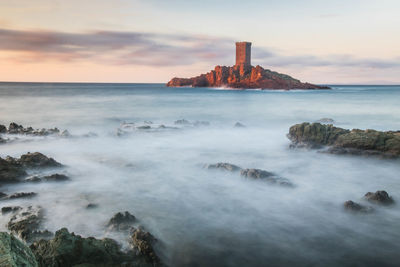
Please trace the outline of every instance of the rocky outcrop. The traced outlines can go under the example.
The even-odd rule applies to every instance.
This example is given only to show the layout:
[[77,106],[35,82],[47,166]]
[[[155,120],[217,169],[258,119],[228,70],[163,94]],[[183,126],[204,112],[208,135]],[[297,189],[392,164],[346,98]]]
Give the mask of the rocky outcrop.
[[22,209],[22,207],[18,206],[4,206],[6,207],[2,207],[1,211],[2,215],[9,213],[12,213],[17,212],[17,211]]
[[387,205],[393,204],[394,202],[393,198],[389,196],[389,194],[385,191],[381,190],[383,191],[376,191],[375,193],[369,192],[365,194],[364,198],[370,202],[378,204]]
[[4,232],[0,232],[0,266],[5,267],[38,267],[38,264],[34,255],[30,248],[23,243],[12,235]]
[[391,158],[400,156],[400,131],[391,131],[383,132],[369,129],[365,130],[354,129],[350,131],[350,130],[339,128],[332,125],[326,125],[318,123],[302,123],[290,127],[288,137],[292,142],[291,147],[301,147],[320,148],[324,146],[329,146],[327,152],[335,154],[347,154],[371,156],[372,155],[377,155]]
[[142,255],[146,260],[148,262],[154,265],[158,265],[160,264],[160,260],[158,256],[156,254],[153,248],[153,246],[157,240],[148,232],[143,230],[142,228],[133,228],[131,237],[129,241],[130,244],[132,249],[137,252],[138,255]]
[[3,183],[12,183],[19,182],[23,177],[27,175],[26,171],[22,167],[19,163],[13,160],[7,160],[0,158],[0,184]]
[[18,236],[23,240],[27,242],[32,242],[39,239],[46,238],[50,238],[53,234],[46,230],[40,230],[41,225],[44,219],[43,212],[44,214],[42,207],[37,207],[29,206],[29,207],[16,210],[7,225],[7,228],[14,234]]
[[26,182],[40,182],[45,181],[52,182],[67,181],[71,179],[66,175],[56,173],[54,174],[43,176],[37,176],[37,175],[29,177],[24,180]]
[[46,156],[39,152],[29,153],[28,151],[28,153],[21,156],[19,160],[16,161],[21,165],[26,168],[46,168],[63,167],[61,166],[63,165],[56,161],[52,158]]
[[47,129],[34,129],[30,127],[25,128],[25,127],[14,122],[11,122],[7,130],[7,127],[3,125],[0,125],[0,133],[5,134],[14,134],[27,135],[40,136],[57,135],[61,135],[66,131],[62,132],[59,132],[61,131],[57,128]]
[[263,68],[259,65],[255,67],[253,66],[240,64],[231,67],[223,66],[216,66],[213,70],[206,74],[202,74],[192,78],[174,78],[167,83],[167,86],[172,87],[188,86],[197,87],[227,87],[241,89],[239,88],[260,89],[329,89],[329,87],[316,85],[308,83],[303,83],[287,75],[279,73]]
[[208,164],[204,165],[204,168],[207,169],[217,169],[232,172],[240,171],[241,169],[240,167],[233,164],[228,163],[224,163],[220,162],[222,163],[210,164]]
[[358,203],[354,202],[350,200],[349,200],[345,202],[344,205],[345,210],[356,213],[369,213],[373,211],[373,208],[368,206],[365,206]]
[[240,174],[244,177],[254,179],[259,179],[264,180],[270,183],[277,184],[285,186],[293,186],[293,184],[288,180],[284,178],[280,177],[273,173],[264,170],[256,169],[241,169]]
[[33,192],[18,192],[2,198],[3,199],[14,199],[27,198],[31,198],[37,195],[37,193]]
[[128,231],[132,228],[134,223],[136,222],[136,217],[128,212],[128,211],[123,212],[125,213],[120,212],[116,213],[110,220],[107,224],[108,230],[113,231]]
[[84,238],[69,232],[66,228],[62,228],[55,233],[55,237],[50,240],[41,240],[32,244],[30,247],[36,258],[40,266],[52,267],[67,266],[130,266],[135,267],[144,266],[153,266],[153,264],[148,263],[144,257],[130,252],[122,252],[117,242],[109,238],[97,239],[92,237]]

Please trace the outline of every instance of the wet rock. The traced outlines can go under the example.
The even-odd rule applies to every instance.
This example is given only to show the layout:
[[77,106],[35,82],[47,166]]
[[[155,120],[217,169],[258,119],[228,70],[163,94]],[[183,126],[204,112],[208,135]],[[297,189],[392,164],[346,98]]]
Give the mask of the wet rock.
[[331,118],[322,118],[317,121],[316,122],[324,124],[331,124],[336,123],[334,122],[336,121]]
[[42,181],[42,178],[36,175],[35,176],[31,176],[26,178],[24,181],[26,182],[30,182],[37,183]]
[[146,130],[151,129],[151,126],[147,125],[142,125],[144,126],[137,126],[136,129],[141,130]]
[[19,193],[15,193],[4,198],[2,199],[12,199],[27,198],[31,198],[37,195],[37,193],[33,192],[17,192]]
[[383,132],[368,129],[366,130],[361,130],[357,129],[349,130],[336,127],[329,125],[325,125],[318,123],[302,123],[290,127],[288,137],[292,142],[292,147],[301,146],[315,148],[319,148],[323,146],[330,146],[329,153],[342,154],[347,154],[371,156],[379,155],[385,157],[396,157],[400,156],[400,132],[389,131]]
[[19,164],[26,168],[47,168],[58,167],[62,167],[62,164],[61,164],[53,159],[46,156],[39,152],[29,153],[22,155],[18,161]]
[[182,119],[178,120],[173,123],[176,125],[190,125],[191,124],[188,120]]
[[131,232],[131,237],[129,241],[131,248],[135,250],[138,254],[144,256],[147,262],[151,263],[155,265],[156,265],[160,263],[160,259],[159,258],[156,254],[153,248],[153,246],[157,240],[148,232],[143,230],[142,228],[133,228]]
[[14,234],[18,236],[23,240],[27,242],[32,242],[38,239],[51,237],[52,233],[46,230],[42,231],[39,229],[43,221],[43,212],[42,208],[37,206],[33,207],[34,206],[29,206],[29,207],[18,210],[11,218],[6,227]]
[[373,211],[373,208],[371,207],[365,206],[358,203],[354,202],[350,200],[349,200],[345,202],[344,205],[345,210],[358,213],[358,212],[363,213],[369,213]]
[[21,132],[23,132],[24,127],[21,125],[15,124],[17,123],[11,122],[13,123],[10,123],[8,131],[9,134],[17,134]]
[[57,173],[55,174],[54,174],[46,176],[43,177],[43,180],[48,181],[66,181],[71,179],[67,176],[63,174],[59,174]]
[[242,169],[238,166],[228,163],[217,163],[215,164],[208,164],[204,165],[204,168],[207,169],[218,169],[232,172],[239,171]]
[[6,133],[7,131],[7,130],[6,126],[2,125],[0,125],[0,135],[2,133]]
[[243,124],[239,122],[236,122],[234,126],[236,128],[244,128],[247,127]]
[[5,197],[8,195],[2,192],[0,192],[0,199]]
[[87,203],[86,209],[94,209],[98,207],[98,204],[90,203],[88,205]]
[[34,255],[30,248],[23,243],[12,235],[4,232],[0,232],[0,266],[5,267],[38,267],[38,264]]
[[376,191],[375,193],[369,192],[364,195],[365,199],[369,201],[377,204],[388,205],[393,204],[394,202],[393,198],[389,196],[387,192],[382,190],[383,191]]
[[113,231],[127,231],[131,229],[133,225],[136,221],[136,217],[128,212],[128,211],[123,212],[125,213],[120,212],[116,213],[109,221],[107,224],[108,230]]
[[13,123],[10,123],[7,133],[10,134],[30,135],[37,136],[60,135],[60,131],[58,128],[46,129],[36,129],[36,130],[31,127],[25,128],[21,125],[18,125],[17,123],[11,122]]
[[19,163],[14,160],[9,160],[9,158],[5,159],[0,158],[0,184],[3,183],[11,183],[20,182],[23,177],[27,175],[26,171],[23,168]]
[[18,206],[5,206],[7,207],[2,207],[1,211],[3,215],[9,213],[13,213],[18,211],[22,209],[22,207]]
[[274,184],[277,184],[285,186],[293,186],[293,184],[288,180],[284,178],[280,177],[275,174],[274,173],[259,169],[242,169],[240,172],[241,176],[248,178],[255,179],[259,179],[267,181]]
[[55,237],[50,240],[41,240],[32,244],[30,247],[36,258],[40,266],[56,267],[65,266],[139,266],[151,266],[153,265],[147,264],[143,256],[136,256],[135,254],[122,252],[117,242],[109,238],[105,238],[100,240],[92,237],[84,238],[69,232],[66,228],[62,228],[55,233]]

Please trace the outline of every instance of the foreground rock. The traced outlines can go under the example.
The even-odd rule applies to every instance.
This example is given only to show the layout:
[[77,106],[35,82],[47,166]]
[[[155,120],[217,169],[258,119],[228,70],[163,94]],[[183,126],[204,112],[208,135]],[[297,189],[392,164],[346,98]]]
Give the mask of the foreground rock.
[[356,213],[369,213],[373,211],[373,208],[371,207],[362,205],[358,203],[356,203],[350,200],[349,200],[345,202],[344,205],[345,210]]
[[125,211],[124,213],[119,212],[114,215],[107,224],[108,230],[113,231],[129,231],[133,226],[133,225],[136,221],[136,217],[128,212],[129,211]]
[[141,228],[133,228],[131,237],[129,241],[130,244],[132,249],[137,252],[138,255],[142,255],[146,260],[148,262],[154,264],[152,265],[156,265],[160,264],[160,260],[156,254],[153,248],[153,246],[157,240],[148,232],[145,231]]
[[293,186],[293,184],[288,180],[284,178],[280,177],[273,173],[264,170],[256,169],[241,169],[240,174],[244,177],[254,179],[259,179],[264,180],[270,183],[277,184],[285,186]]
[[347,154],[371,156],[372,155],[377,155],[391,158],[400,156],[400,132],[389,131],[385,132],[370,130],[361,130],[357,129],[349,130],[336,127],[332,125],[326,125],[318,123],[302,123],[290,127],[288,137],[292,142],[292,147],[301,147],[320,148],[324,146],[330,146],[327,152],[337,154]]
[[117,242],[109,238],[105,238],[100,240],[92,237],[84,238],[73,233],[69,233],[65,227],[56,232],[55,237],[50,240],[41,240],[32,244],[30,247],[36,258],[40,266],[56,267],[63,266],[77,266],[75,265],[85,266],[155,266],[148,262],[144,256],[136,255],[131,252],[122,252]]
[[215,164],[208,164],[204,165],[204,168],[207,169],[217,169],[232,172],[240,171],[241,169],[240,167],[229,163],[217,163]]
[[52,233],[46,230],[40,230],[41,225],[43,221],[43,211],[41,207],[36,207],[30,206],[26,208],[17,209],[15,213],[7,224],[7,228],[14,234],[18,236],[23,240],[29,243],[34,241],[38,239],[46,238],[50,238],[52,235]]
[[392,197],[390,197],[386,191],[376,191],[375,193],[369,192],[365,194],[364,198],[370,202],[377,203],[375,204],[389,205],[394,203],[394,201]]
[[12,235],[4,232],[0,232],[0,266],[5,267],[38,267],[38,264],[36,260],[35,256],[29,247],[24,244],[19,240]]
[[231,67],[223,66],[216,66],[213,70],[206,74],[202,74],[198,76],[190,78],[174,78],[167,83],[167,86],[172,87],[186,86],[199,87],[221,87],[259,89],[330,89],[329,87],[316,85],[308,83],[304,83],[287,75],[279,73],[266,69],[265,69],[258,65],[256,67],[249,65],[236,65]]

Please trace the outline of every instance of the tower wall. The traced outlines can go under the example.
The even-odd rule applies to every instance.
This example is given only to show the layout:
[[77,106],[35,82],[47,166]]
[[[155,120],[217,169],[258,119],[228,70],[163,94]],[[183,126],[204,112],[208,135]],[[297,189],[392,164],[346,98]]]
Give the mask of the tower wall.
[[251,66],[251,42],[236,42],[236,65],[240,65],[242,64]]

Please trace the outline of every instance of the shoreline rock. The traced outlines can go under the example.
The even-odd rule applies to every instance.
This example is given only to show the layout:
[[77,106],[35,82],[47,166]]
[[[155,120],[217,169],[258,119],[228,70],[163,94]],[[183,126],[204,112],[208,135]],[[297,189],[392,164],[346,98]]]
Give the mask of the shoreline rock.
[[39,267],[35,256],[29,247],[19,240],[12,235],[4,232],[0,232],[0,265],[4,267],[15,267],[19,266],[30,267]]
[[369,129],[365,130],[354,129],[350,131],[351,130],[335,127],[331,124],[311,123],[303,123],[294,125],[289,129],[288,138],[292,141],[291,148],[298,147],[321,148],[327,145],[328,149],[326,152],[334,154],[345,154],[371,156],[381,156],[387,158],[396,158],[400,156],[400,131],[389,131],[383,132]]
[[385,205],[389,205],[394,204],[394,200],[393,199],[386,191],[382,190],[381,191],[377,191],[374,193],[371,192],[367,192],[364,197],[367,201],[378,204]]

